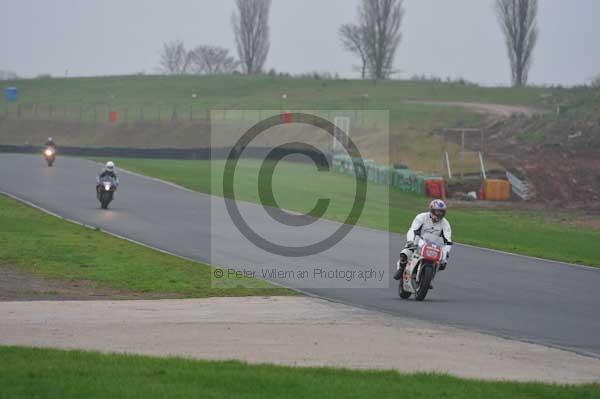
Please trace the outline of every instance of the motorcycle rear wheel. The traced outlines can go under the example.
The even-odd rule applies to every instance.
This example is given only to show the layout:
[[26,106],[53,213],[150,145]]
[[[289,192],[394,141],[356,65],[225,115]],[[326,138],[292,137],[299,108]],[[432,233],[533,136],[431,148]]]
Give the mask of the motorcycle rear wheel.
[[404,290],[403,287],[403,282],[401,281],[399,285],[399,294],[400,298],[404,299],[408,299],[411,297],[412,293]]
[[398,292],[400,298],[405,299],[407,299],[411,297],[412,293],[404,290],[403,286],[404,282],[404,270],[406,266],[403,266],[402,269],[401,280],[400,278]]

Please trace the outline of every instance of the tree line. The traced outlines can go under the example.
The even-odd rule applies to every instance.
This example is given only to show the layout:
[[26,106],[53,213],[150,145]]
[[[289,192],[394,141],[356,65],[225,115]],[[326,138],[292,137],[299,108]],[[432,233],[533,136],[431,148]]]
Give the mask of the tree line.
[[271,0],[235,0],[236,10],[232,13],[231,22],[235,37],[238,59],[229,54],[229,49],[217,46],[204,44],[187,51],[182,40],[175,40],[164,43],[160,55],[159,68],[161,72],[169,74],[228,74],[240,71],[246,74],[251,75],[263,73],[270,46],[270,37],[269,16],[271,4]]
[[[227,74],[238,72],[250,75],[263,73],[270,46],[269,14],[272,0],[236,0],[231,19],[235,40],[237,59],[225,48],[204,44],[187,51],[182,41],[176,40],[165,43],[160,55],[160,71],[170,74]],[[360,62],[359,70],[362,79],[387,80],[395,73],[394,64],[396,53],[402,39],[402,26],[405,15],[404,0],[360,0],[355,21],[341,25],[338,35],[342,48],[356,56]],[[533,61],[533,54],[537,41],[539,31],[537,23],[538,9],[538,0],[493,0],[494,10],[503,33],[510,65],[513,86],[523,86],[527,84],[529,71]]]

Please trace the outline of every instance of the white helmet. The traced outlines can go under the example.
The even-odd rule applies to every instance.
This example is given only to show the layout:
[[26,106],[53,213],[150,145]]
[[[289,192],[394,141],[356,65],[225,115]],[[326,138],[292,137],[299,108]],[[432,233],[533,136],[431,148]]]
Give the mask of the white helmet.
[[112,161],[108,161],[105,166],[105,170],[109,172],[114,172],[114,163]]
[[439,199],[434,199],[436,200],[431,201],[429,208],[430,210],[430,214],[433,221],[437,223],[437,222],[441,221],[445,217],[447,209],[447,206],[444,201],[443,201]]

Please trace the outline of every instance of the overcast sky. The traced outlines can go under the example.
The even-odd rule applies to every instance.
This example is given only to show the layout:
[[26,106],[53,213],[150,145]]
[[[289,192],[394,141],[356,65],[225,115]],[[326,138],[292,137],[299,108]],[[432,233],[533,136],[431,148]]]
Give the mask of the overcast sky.
[[[234,40],[230,22],[234,0],[0,0],[1,19],[0,24],[0,69],[8,69],[28,77],[46,73],[62,77],[67,69],[70,76],[83,76],[156,72],[159,51],[163,41],[179,38],[189,47],[204,43],[217,44],[234,50]],[[509,71],[503,39],[493,11],[492,0],[405,0],[406,15],[402,29],[403,39],[396,58],[396,67],[404,72],[399,77],[408,78],[414,74],[459,77],[489,85],[509,84]],[[359,0],[273,0],[271,15],[271,49],[267,62],[268,68],[295,73],[318,71],[337,72],[344,77],[359,77],[353,66],[359,63],[351,55],[341,51],[336,31],[341,24],[354,20]],[[529,81],[538,84],[580,84],[600,72],[600,0],[540,0],[539,24],[540,36]]]

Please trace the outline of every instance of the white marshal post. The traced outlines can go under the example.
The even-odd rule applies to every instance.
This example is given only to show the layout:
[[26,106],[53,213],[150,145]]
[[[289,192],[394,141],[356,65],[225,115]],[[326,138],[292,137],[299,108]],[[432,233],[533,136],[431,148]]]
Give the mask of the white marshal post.
[[345,148],[349,144],[348,141],[350,137],[350,118],[343,116],[336,116],[334,119],[334,124],[336,127],[335,136],[334,134],[332,145],[332,151],[334,154],[344,152],[346,152]]

